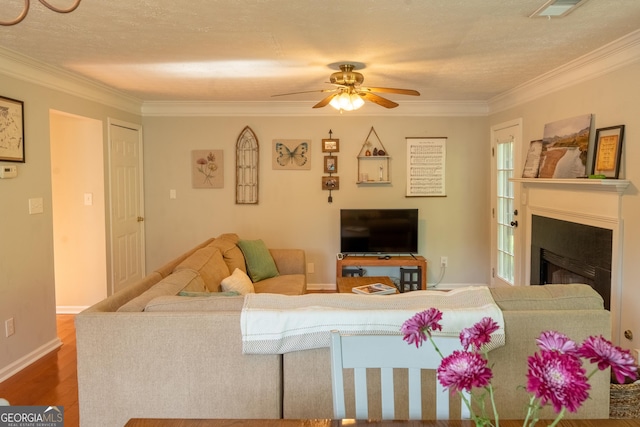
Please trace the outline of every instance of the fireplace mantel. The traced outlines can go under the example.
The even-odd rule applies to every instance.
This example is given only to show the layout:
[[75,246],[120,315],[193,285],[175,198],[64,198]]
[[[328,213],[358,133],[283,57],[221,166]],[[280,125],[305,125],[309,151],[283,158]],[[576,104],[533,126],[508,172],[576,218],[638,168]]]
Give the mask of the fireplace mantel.
[[525,284],[529,284],[531,269],[531,227],[533,215],[582,224],[612,230],[611,291],[612,337],[618,344],[622,338],[620,334],[620,312],[622,293],[622,234],[623,230],[622,199],[631,182],[627,180],[609,179],[554,179],[532,178],[514,178],[510,180],[516,185],[515,205],[523,209],[518,219],[524,229],[524,250],[525,254],[523,266]]
[[509,180],[513,182],[521,183],[526,187],[532,187],[536,186],[561,188],[578,190],[599,191],[607,191],[616,192],[621,195],[626,189],[631,182],[627,180],[611,179],[556,179],[534,178],[514,178]]

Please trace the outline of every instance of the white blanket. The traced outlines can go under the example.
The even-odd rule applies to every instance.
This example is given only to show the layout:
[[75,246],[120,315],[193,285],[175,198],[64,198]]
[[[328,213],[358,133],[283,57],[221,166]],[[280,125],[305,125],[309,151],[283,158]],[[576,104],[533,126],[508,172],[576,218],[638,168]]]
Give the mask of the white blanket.
[[400,327],[408,319],[418,312],[435,307],[443,312],[442,331],[435,331],[433,336],[458,336],[461,330],[470,326],[487,316],[493,318],[501,328],[492,337],[491,349],[504,345],[504,323],[502,313],[494,301],[487,287],[467,287],[447,292],[437,291],[417,291],[393,295],[321,294],[308,294],[300,296],[288,296],[276,294],[246,294],[241,316],[243,354],[281,354],[294,351],[325,347],[329,346],[331,330],[353,333],[380,334],[400,334]]

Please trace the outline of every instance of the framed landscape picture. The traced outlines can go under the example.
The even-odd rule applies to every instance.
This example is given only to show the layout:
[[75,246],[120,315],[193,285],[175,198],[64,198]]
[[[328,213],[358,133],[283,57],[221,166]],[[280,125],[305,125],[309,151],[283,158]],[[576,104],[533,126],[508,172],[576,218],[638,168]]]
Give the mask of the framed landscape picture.
[[18,100],[13,99],[0,96],[0,161],[19,162],[25,163],[24,132],[23,102]]
[[578,178],[586,176],[586,166],[592,122],[592,114],[586,114],[545,124],[544,129],[543,143],[538,178]]

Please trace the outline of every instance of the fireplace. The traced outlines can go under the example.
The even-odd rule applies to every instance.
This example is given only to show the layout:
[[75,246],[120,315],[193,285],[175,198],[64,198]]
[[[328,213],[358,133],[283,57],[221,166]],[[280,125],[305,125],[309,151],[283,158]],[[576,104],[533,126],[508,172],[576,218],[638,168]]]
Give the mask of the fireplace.
[[532,285],[584,283],[594,288],[603,298],[606,310],[611,308],[611,276],[613,235],[612,230],[536,215],[532,215],[531,242],[531,274],[530,281]]

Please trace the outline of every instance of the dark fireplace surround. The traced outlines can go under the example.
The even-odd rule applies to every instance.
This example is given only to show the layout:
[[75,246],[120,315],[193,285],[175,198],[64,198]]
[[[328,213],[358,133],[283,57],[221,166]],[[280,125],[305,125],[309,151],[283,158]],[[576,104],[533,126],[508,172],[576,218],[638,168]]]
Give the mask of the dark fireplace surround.
[[613,234],[612,230],[535,215],[532,215],[531,248],[531,285],[579,283],[585,283],[591,286],[603,297],[606,309],[610,309],[612,253]]

